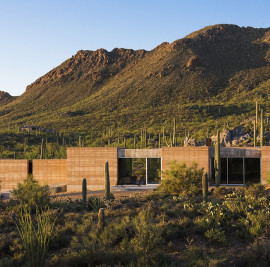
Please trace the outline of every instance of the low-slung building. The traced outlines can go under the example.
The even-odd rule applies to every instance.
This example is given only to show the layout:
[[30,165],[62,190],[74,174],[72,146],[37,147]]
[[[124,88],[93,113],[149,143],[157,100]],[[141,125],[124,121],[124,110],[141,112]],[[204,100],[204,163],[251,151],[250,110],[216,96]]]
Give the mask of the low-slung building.
[[[67,159],[46,159],[27,161],[29,160],[0,160],[0,178],[2,190],[10,190],[16,187],[18,182],[22,182],[26,178],[28,174],[33,174],[35,178],[42,184],[54,185],[59,184],[67,184],[67,191],[81,191],[81,187],[82,179],[86,177],[88,190],[100,190],[104,189],[104,162],[109,161],[110,182],[112,186],[120,184],[121,176],[121,169],[125,160],[133,158],[146,158],[146,183],[150,183],[147,170],[149,165],[150,159],[158,159],[160,171],[164,171],[170,168],[171,161],[184,162],[189,166],[195,162],[202,168],[213,177],[214,147],[165,147],[158,149],[127,149],[111,147],[73,147],[67,148]],[[270,173],[270,147],[264,147],[260,148],[221,148],[221,184],[228,185],[243,185],[247,183],[260,183],[265,184]]]

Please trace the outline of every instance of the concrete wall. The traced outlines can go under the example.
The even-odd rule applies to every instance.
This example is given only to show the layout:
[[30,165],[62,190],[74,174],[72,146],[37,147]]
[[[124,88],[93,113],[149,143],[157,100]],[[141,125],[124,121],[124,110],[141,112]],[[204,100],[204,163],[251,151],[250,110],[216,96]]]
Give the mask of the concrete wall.
[[17,183],[22,182],[23,182],[23,180],[27,178],[28,170],[28,160],[14,160],[10,159],[12,160],[0,160],[0,172],[1,190],[11,190],[17,187]]
[[161,149],[126,149],[118,148],[118,158],[161,158]]
[[68,191],[82,191],[82,182],[83,178],[87,178],[87,186],[88,190],[104,190],[104,184],[105,178],[104,176],[105,162],[108,161],[109,165],[110,183],[112,186],[117,184],[118,163],[117,154],[117,148],[111,147],[105,147],[81,148],[78,147],[74,148],[67,148],[67,177]]
[[171,162],[175,160],[179,163],[184,162],[188,165],[190,165],[194,162],[198,163],[198,168],[204,168],[205,171],[209,173],[209,167],[210,163],[209,156],[209,147],[163,147],[162,150],[162,171],[164,171],[170,168],[170,166]]
[[[261,150],[257,148],[249,147],[234,148],[230,147],[221,147],[220,150],[220,157],[223,158],[260,158],[261,156]],[[210,157],[213,158],[214,158],[215,149],[214,147],[210,147]]]
[[[262,147],[261,150],[261,180],[262,184],[265,184],[267,180],[268,176],[270,179],[270,147]],[[269,172],[269,176],[268,174]]]
[[65,159],[42,159],[38,160],[33,160],[33,177],[43,185],[48,184],[48,185],[57,184],[67,184],[67,160]]

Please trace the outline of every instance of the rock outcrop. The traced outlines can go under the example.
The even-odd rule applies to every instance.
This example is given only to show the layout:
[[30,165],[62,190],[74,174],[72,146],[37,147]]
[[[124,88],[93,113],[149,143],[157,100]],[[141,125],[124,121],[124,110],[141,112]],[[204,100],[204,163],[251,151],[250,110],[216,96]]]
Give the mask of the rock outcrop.
[[184,147],[189,146],[198,146],[198,144],[195,139],[191,138],[193,137],[188,138],[190,137],[186,137],[184,140]]
[[[251,141],[252,136],[248,133],[246,131],[244,126],[236,126],[238,127],[234,127],[232,130],[226,129],[220,134],[220,143],[222,147],[232,147],[239,146],[250,143]],[[217,136],[212,136],[211,138],[214,143],[217,139]]]

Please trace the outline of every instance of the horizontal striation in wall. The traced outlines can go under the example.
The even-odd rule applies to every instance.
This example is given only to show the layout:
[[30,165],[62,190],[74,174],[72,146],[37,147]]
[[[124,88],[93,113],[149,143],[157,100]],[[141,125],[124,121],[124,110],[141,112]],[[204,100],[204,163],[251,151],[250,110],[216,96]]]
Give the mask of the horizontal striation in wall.
[[28,172],[28,160],[25,160],[4,159],[0,160],[0,172],[1,190],[11,190],[17,187],[17,184],[22,182],[27,178]]
[[266,184],[267,183],[267,179],[270,178],[270,147],[262,147],[261,150],[261,180],[262,184]]
[[169,169],[172,162],[172,161],[176,161],[179,163],[185,162],[189,167],[194,162],[198,164],[198,168],[204,168],[204,172],[205,171],[209,173],[210,158],[209,160],[209,147],[163,147],[162,150],[162,171],[168,170]]
[[57,184],[67,184],[67,160],[65,159],[35,159],[37,160],[33,160],[33,175],[36,180],[41,184],[43,185],[48,184],[48,185]]
[[118,162],[117,155],[117,148],[111,147],[84,147],[82,148],[78,147],[73,148],[67,148],[67,175],[68,191],[81,191],[81,187],[83,178],[87,178],[87,187],[89,190],[98,189],[104,189],[105,179],[104,175],[105,167],[105,162],[108,161],[109,163],[110,185],[117,185]]

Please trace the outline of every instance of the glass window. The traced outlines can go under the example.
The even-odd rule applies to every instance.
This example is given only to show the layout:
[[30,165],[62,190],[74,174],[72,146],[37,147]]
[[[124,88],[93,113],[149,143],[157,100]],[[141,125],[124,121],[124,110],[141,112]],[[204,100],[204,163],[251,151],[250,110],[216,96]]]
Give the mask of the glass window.
[[228,161],[228,183],[231,184],[243,184],[243,158],[229,158]]
[[245,158],[245,183],[260,183],[260,158]]

